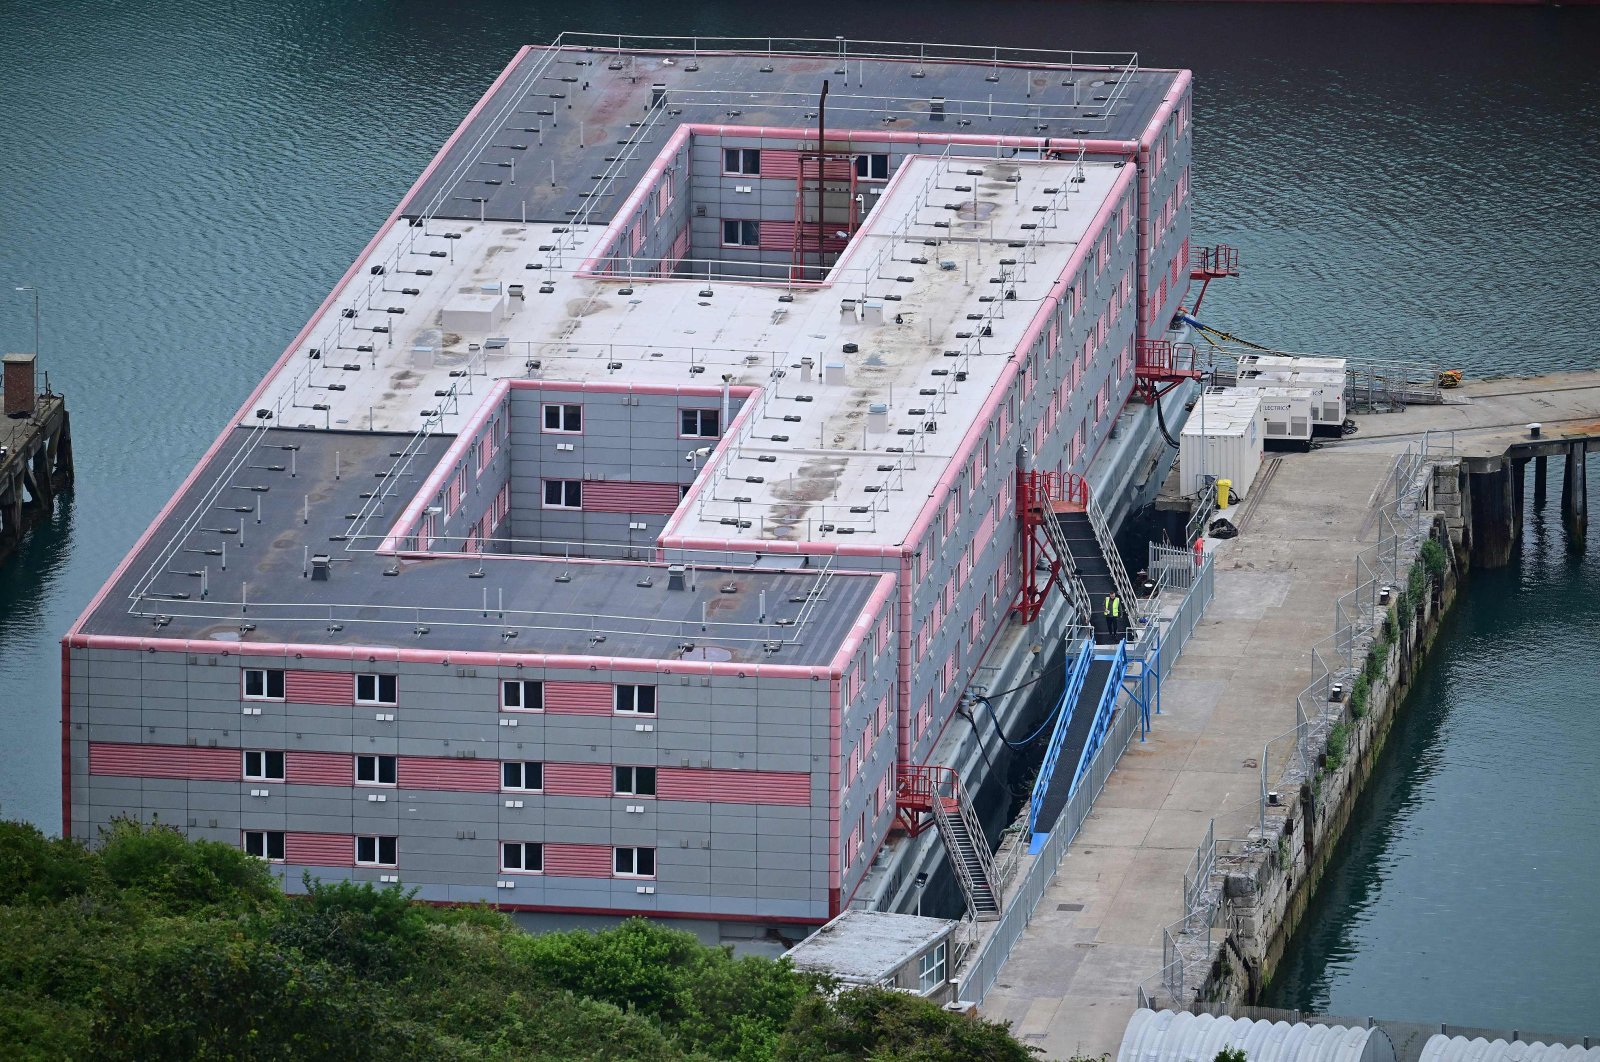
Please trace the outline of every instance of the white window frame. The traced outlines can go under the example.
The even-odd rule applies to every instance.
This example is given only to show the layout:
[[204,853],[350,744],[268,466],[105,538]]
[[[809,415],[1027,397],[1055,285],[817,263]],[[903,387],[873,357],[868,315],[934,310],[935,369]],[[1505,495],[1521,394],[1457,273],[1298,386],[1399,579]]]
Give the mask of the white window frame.
[[[542,483],[541,508],[574,511],[582,511],[582,481],[577,479],[544,479]],[[561,501],[551,502],[551,489],[554,485],[560,487]]]
[[[501,682],[500,706],[502,711],[531,712],[540,712],[544,711],[543,696],[543,684],[542,680],[522,679],[508,679]],[[516,690],[515,697],[517,704],[509,703],[512,699],[511,690]],[[536,706],[529,706],[530,699],[538,701]],[[534,694],[531,699],[530,692]]]
[[[544,788],[543,783],[544,765],[543,761],[508,760],[501,763],[501,791],[534,793],[543,792]],[[507,772],[508,768],[515,768],[520,779],[519,784],[510,784],[507,780]],[[527,786],[529,767],[537,771],[539,784],[535,786]]]
[[931,950],[918,957],[918,977],[919,993],[926,995],[943,985],[948,978],[948,939],[940,942]]
[[[241,761],[241,775],[243,779],[259,781],[286,781],[285,753],[277,750],[242,750]],[[272,774],[269,757],[277,757],[278,774]],[[251,772],[251,757],[259,757],[256,773]]]
[[[398,756],[383,754],[357,754],[355,758],[355,784],[359,786],[393,787],[397,786],[398,768]],[[385,781],[381,778],[384,761],[389,761],[394,780]],[[362,778],[363,766],[369,760],[371,765],[373,778]]]
[[[241,848],[248,854],[272,863],[281,863],[286,861],[286,835],[284,831],[247,830],[242,832]],[[251,851],[251,842],[253,838],[260,838],[260,852]],[[279,854],[273,856],[271,840],[276,837]]]
[[[856,154],[854,166],[857,178],[861,181],[887,181],[889,177],[889,153],[883,152],[872,152]],[[876,167],[875,165],[880,159],[882,163],[882,175],[878,176],[872,172]]]
[[[760,224],[757,219],[739,218],[722,218],[721,223],[721,247],[760,248]],[[736,239],[729,241],[729,225],[737,225]]]
[[[542,842],[513,841],[507,842],[500,843],[500,870],[505,873],[544,874]],[[538,865],[535,869],[527,866],[530,849],[536,856]],[[511,865],[513,861],[511,856],[514,849],[516,853],[516,866]]]
[[[690,439],[716,439],[722,436],[721,411],[715,408],[685,407],[679,409],[679,438]],[[687,418],[693,414],[694,430],[689,432]],[[708,417],[714,428],[710,431],[705,431]]]
[[[657,848],[649,846],[618,846],[613,849],[613,877],[649,879],[657,877]],[[642,853],[648,853],[650,868],[647,872],[639,870]],[[632,869],[621,869],[625,861]]]
[[[241,672],[241,696],[243,700],[256,701],[284,701],[286,697],[286,672],[282,669],[244,668]],[[250,675],[261,675],[261,686],[266,692],[259,694],[248,693]],[[279,687],[282,692],[276,695],[271,694],[271,678],[273,674],[277,674]]]
[[[658,711],[657,687],[652,684],[626,684],[620,683],[615,686],[614,695],[614,712],[618,714],[655,716]],[[646,699],[650,702],[648,708],[640,708],[640,699]],[[648,698],[641,698],[640,690],[650,690]]]
[[[624,765],[613,765],[614,794],[621,796],[655,797],[657,789],[657,769],[652,766]],[[640,784],[647,780],[647,786]]]
[[760,148],[723,148],[723,173],[729,175],[760,176]]
[[[355,675],[355,703],[359,705],[372,705],[393,706],[397,704],[397,676],[391,674],[373,673]],[[363,691],[364,680],[371,680],[372,689],[370,695],[364,696]],[[386,699],[384,695],[385,683],[390,687],[390,696]]]
[[[542,407],[541,432],[552,434],[582,434],[582,425],[583,405],[574,403],[544,403]],[[551,413],[555,413],[557,426],[551,427]]]
[[[354,839],[356,865],[361,866],[398,867],[398,850],[397,835],[358,835]],[[362,842],[371,842],[373,859],[361,859]],[[383,859],[384,854],[383,849],[385,840],[390,845],[392,858],[387,861]]]

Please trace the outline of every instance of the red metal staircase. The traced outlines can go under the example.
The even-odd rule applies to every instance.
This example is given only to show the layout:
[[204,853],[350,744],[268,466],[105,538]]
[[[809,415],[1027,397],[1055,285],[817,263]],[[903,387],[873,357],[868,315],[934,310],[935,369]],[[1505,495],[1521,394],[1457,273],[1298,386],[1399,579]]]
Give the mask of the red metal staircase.
[[998,920],[1001,909],[1001,898],[990,851],[980,824],[958,775],[951,768],[931,766],[907,766],[900,769],[897,791],[897,816],[913,837],[931,824],[936,826],[966,900],[969,912],[975,921]]

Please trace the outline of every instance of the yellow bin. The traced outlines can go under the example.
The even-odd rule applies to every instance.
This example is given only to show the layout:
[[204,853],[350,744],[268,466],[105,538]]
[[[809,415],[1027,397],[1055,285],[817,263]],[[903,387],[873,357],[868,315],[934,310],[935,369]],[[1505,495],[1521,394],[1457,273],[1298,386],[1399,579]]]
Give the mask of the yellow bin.
[[1217,481],[1217,509],[1222,510],[1228,509],[1229,504],[1229,499],[1231,492],[1231,479],[1219,478]]

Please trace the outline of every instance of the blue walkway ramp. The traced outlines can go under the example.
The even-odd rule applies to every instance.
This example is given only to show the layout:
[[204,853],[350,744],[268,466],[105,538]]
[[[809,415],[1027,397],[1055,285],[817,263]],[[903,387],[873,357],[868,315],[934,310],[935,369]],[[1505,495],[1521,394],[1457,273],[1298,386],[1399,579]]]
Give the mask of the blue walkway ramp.
[[1069,673],[1051,740],[1034,786],[1030,804],[1030,852],[1037,853],[1077,787],[1086,768],[1098,750],[1116,710],[1119,693],[1127,668],[1127,644],[1119,642],[1114,649],[1089,652],[1087,646]]

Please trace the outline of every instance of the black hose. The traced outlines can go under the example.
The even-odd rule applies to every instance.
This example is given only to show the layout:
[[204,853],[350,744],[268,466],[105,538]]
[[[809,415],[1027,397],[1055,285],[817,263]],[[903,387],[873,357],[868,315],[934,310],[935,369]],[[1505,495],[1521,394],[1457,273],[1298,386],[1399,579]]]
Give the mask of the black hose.
[[1165,422],[1161,402],[1158,396],[1154,401],[1154,405],[1158,421],[1158,425],[1161,433],[1168,444],[1174,448],[1179,448],[1178,440],[1173,437]]

